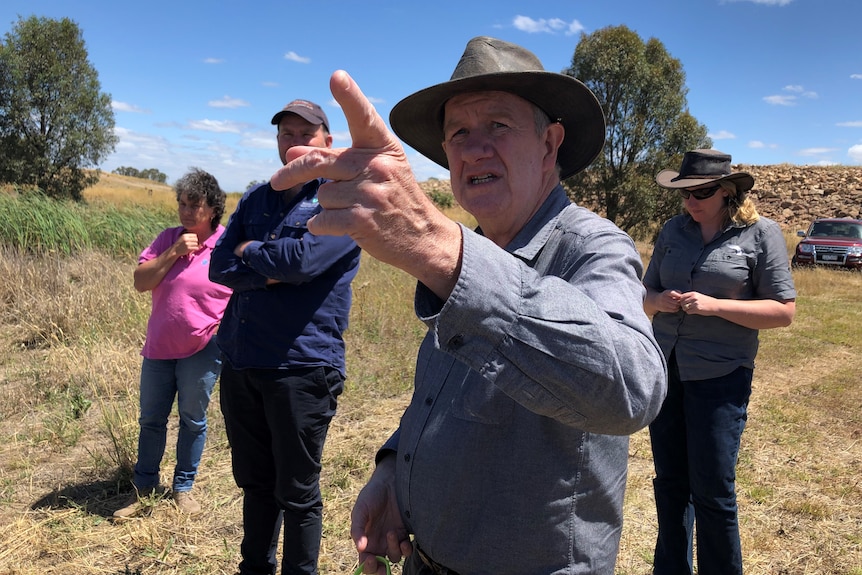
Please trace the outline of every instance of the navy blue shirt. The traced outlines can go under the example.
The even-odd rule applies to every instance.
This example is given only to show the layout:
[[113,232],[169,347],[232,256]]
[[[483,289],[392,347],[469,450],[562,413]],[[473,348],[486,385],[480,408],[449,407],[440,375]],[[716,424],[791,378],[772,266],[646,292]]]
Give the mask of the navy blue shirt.
[[[307,230],[307,221],[322,210],[316,197],[321,180],[313,180],[289,201],[285,201],[283,192],[273,190],[268,182],[250,190],[240,200],[212,254],[209,276],[211,280],[234,289],[219,329],[218,344],[225,357],[235,369],[257,368],[268,369],[330,366],[345,374],[345,349],[343,334],[347,327],[352,295],[351,282],[358,270],[361,250],[349,236],[315,236]],[[251,240],[240,259],[233,253],[237,244]],[[275,279],[278,283],[267,285],[267,279]]]

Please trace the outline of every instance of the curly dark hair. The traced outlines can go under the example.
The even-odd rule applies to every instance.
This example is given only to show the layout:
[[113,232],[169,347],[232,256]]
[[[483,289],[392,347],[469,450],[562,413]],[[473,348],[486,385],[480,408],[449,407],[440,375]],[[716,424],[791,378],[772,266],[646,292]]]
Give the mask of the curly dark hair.
[[192,202],[205,201],[207,205],[213,209],[213,216],[211,220],[211,227],[214,231],[219,224],[225,212],[226,194],[220,187],[216,178],[207,172],[198,168],[191,168],[189,172],[182,176],[175,184],[176,197],[178,201],[183,193],[187,194],[188,199]]

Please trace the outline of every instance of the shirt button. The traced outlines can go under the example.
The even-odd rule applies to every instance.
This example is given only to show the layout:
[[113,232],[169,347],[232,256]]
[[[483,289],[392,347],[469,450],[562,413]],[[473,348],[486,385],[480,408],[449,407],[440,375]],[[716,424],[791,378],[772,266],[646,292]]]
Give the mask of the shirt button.
[[411,459],[411,457],[409,453],[408,453],[404,455],[403,458],[406,463],[409,463]]
[[270,239],[276,239],[276,235],[274,234],[270,234]]
[[448,347],[452,349],[457,349],[461,347],[464,343],[463,339],[464,339],[462,334],[457,334],[451,338],[448,343]]
[[425,400],[425,404],[430,407],[433,403],[433,399],[431,396],[427,396]]

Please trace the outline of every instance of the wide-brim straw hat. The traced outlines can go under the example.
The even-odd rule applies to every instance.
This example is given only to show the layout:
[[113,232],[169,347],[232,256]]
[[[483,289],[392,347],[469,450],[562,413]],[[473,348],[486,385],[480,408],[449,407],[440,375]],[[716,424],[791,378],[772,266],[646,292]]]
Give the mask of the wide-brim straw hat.
[[444,103],[457,94],[482,91],[499,91],[511,93],[530,101],[544,111],[552,121],[561,123],[565,129],[565,137],[557,153],[561,180],[574,175],[588,166],[600,154],[605,138],[605,118],[597,98],[581,81],[567,75],[545,71],[539,59],[531,52],[520,46],[489,37],[478,37],[470,40],[449,81],[429,87],[404,98],[390,112],[390,124],[394,132],[406,143],[437,164],[448,169],[448,161],[442,146],[444,138],[442,125]]
[[712,149],[698,149],[685,153],[679,171],[663,170],[656,175],[655,180],[659,186],[670,189],[692,188],[725,180],[733,181],[736,185],[738,193],[743,194],[752,188],[754,184],[754,178],[746,172],[731,172],[731,155]]

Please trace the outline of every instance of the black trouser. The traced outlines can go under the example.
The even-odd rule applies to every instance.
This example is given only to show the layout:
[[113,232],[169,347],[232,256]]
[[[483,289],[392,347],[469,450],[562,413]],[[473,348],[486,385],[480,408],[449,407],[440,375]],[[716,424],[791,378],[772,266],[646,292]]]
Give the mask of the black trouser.
[[239,567],[241,575],[273,575],[276,569],[276,552],[282,520],[284,526],[282,572],[286,575],[316,575],[322,528],[322,500],[319,485],[322,452],[329,424],[336,411],[337,398],[343,390],[343,377],[337,370],[323,367],[293,370],[233,369],[228,360],[224,362],[220,383],[220,402],[232,455],[232,467],[236,484],[244,490],[242,560]]

